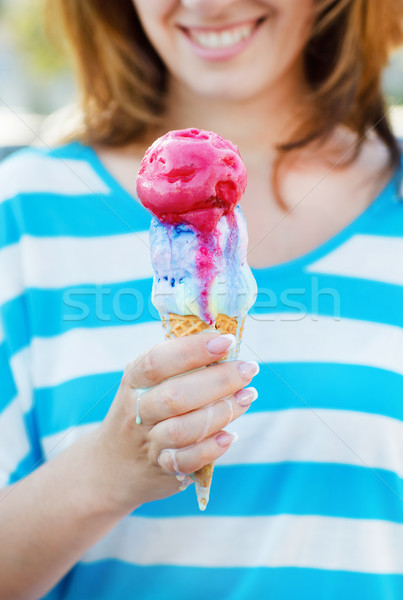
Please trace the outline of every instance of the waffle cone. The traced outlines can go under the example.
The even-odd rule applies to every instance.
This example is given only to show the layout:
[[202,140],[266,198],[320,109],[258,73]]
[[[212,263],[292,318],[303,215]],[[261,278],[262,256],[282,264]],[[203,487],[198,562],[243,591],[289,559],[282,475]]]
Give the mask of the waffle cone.
[[[213,330],[211,326],[195,315],[180,315],[169,312],[169,323],[163,318],[163,323],[164,327],[167,331],[167,338],[178,337],[183,337],[209,330]],[[208,502],[214,467],[214,462],[206,465],[192,474],[191,476],[195,484],[197,498],[200,510],[204,511]],[[244,319],[242,322],[238,332],[238,319],[224,314],[218,314],[215,319],[214,328],[222,334],[232,334],[237,337],[237,343],[235,353],[239,350],[239,346],[243,331]],[[226,356],[221,360],[225,360]]]
[[197,316],[193,315],[186,315],[184,316],[171,313],[169,315],[169,323],[170,337],[183,337],[197,333],[199,333],[210,328],[211,327]]

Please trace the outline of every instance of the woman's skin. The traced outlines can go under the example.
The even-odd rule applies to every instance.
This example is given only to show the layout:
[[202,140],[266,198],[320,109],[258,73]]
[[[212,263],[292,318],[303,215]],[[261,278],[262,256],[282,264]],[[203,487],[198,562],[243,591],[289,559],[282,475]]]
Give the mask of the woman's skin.
[[[345,169],[330,168],[329,159],[342,159],[356,143],[354,135],[340,128],[323,148],[310,148],[283,173],[281,192],[288,214],[277,204],[269,181],[277,143],[287,140],[297,126],[305,91],[300,58],[313,16],[313,0],[154,0],[133,0],[147,33],[172,73],[166,115],[160,129],[151,132],[148,139],[121,149],[96,148],[101,160],[113,175],[134,195],[135,176],[146,147],[158,136],[173,128],[196,127],[214,130],[238,145],[247,167],[249,184],[242,203],[250,235],[249,264],[259,267],[287,261],[314,248],[339,231],[367,207],[389,178],[386,149],[375,139],[366,140],[358,160]],[[174,472],[190,473],[225,453],[234,439],[222,429],[247,410],[256,393],[244,391],[256,373],[256,365],[234,361],[191,373],[187,372],[218,361],[225,353],[231,340],[212,333],[163,342],[129,364],[110,410],[100,428],[0,495],[0,599],[35,599],[53,586],[79,559],[83,553],[114,526],[125,515],[143,503],[178,492],[180,484]],[[221,50],[197,48],[201,32],[208,34],[247,27],[256,22],[256,31],[249,41],[247,36],[240,50],[230,48],[231,57],[223,59]],[[136,387],[156,386],[140,398],[141,427],[136,424]],[[214,401],[208,424],[206,405]],[[221,352],[212,351],[211,344],[221,344]],[[175,459],[167,449],[177,449]],[[200,440],[203,431],[207,437]]]
[[[182,2],[175,0],[133,0],[146,31],[172,73],[167,113],[161,128],[152,132],[144,142],[118,149],[96,148],[100,158],[107,168],[134,197],[136,174],[146,148],[160,135],[171,129],[194,127],[215,131],[238,145],[248,172],[248,186],[241,204],[248,224],[249,240],[248,263],[254,267],[263,267],[288,261],[315,248],[337,233],[364,211],[381,190],[391,176],[387,148],[374,136],[369,135],[357,160],[347,167],[339,168],[333,166],[348,157],[357,145],[356,136],[345,128],[339,128],[325,145],[308,149],[282,172],[280,193],[287,209],[280,207],[274,195],[270,178],[277,145],[287,140],[299,124],[299,115],[310,108],[304,106],[305,86],[302,75],[301,55],[313,16],[314,0],[189,0]],[[267,16],[245,49],[230,59],[219,61],[201,59],[194,50],[181,28],[185,25],[208,33],[233,29],[234,24],[250,23]]]

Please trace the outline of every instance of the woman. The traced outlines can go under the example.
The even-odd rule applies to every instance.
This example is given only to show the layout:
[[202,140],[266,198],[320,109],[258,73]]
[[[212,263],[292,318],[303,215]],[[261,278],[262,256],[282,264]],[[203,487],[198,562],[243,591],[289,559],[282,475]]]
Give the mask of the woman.
[[[0,429],[1,505],[0,598],[205,598],[350,598],[401,598],[403,590],[402,333],[402,262],[403,205],[399,202],[399,149],[389,127],[379,81],[390,50],[402,40],[402,0],[172,0],[122,0],[116,2],[52,0],[52,7],[71,45],[81,86],[83,122],[73,141],[53,150],[31,149],[10,158],[1,168],[2,378]],[[248,187],[242,205],[249,227],[249,260],[260,288],[257,303],[246,327],[243,359],[198,370],[225,355],[231,340],[211,333],[154,345],[161,339],[160,325],[149,303],[151,273],[146,242],[149,217],[134,196],[135,175],[146,147],[161,133],[190,126],[213,130],[238,144],[248,171]],[[221,455],[216,468],[208,511],[200,515],[191,489],[178,493],[190,483],[175,473],[188,474]],[[143,425],[135,424],[137,398]],[[206,405],[215,401],[210,422]],[[240,442],[231,447],[236,429]],[[151,388],[138,397],[136,389]]]

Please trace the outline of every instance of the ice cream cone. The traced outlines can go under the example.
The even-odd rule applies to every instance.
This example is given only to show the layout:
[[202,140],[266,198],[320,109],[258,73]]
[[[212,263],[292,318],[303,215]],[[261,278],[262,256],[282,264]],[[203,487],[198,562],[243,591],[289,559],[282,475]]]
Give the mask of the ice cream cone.
[[[163,320],[163,324],[167,331],[167,337],[183,337],[208,330],[213,329],[210,325],[206,323],[196,315],[187,315],[183,316],[169,312],[169,323]],[[195,484],[196,493],[200,510],[204,511],[208,503],[214,467],[214,462],[206,465],[192,474],[191,476]],[[215,321],[214,328],[222,334],[232,334],[236,336],[236,342],[235,355],[237,354],[243,329],[243,321],[241,322],[238,333],[238,321],[236,317],[231,317],[224,314],[217,314]],[[222,359],[223,360],[227,359],[227,355]]]
[[194,334],[199,333],[210,328],[211,327],[197,316],[193,315],[186,315],[184,316],[172,313],[169,313],[169,328],[168,337],[183,337]]
[[[247,178],[246,168],[236,146],[216,133],[193,128],[168,132],[152,144],[143,158],[138,174],[136,188],[140,201],[153,215],[150,227],[151,258],[154,271],[152,301],[162,320],[168,338],[186,336],[205,331],[218,331],[223,334],[235,334],[236,343],[221,360],[235,358],[238,352],[245,317],[256,299],[257,285],[247,261],[247,227],[239,203],[246,188]],[[207,465],[193,474],[200,509],[205,510],[208,501],[214,463]]]

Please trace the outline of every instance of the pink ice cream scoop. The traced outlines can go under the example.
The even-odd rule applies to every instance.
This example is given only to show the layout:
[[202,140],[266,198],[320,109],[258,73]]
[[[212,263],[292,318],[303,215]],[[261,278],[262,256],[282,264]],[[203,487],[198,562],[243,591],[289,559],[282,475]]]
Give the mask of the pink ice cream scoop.
[[247,181],[246,170],[237,148],[232,143],[213,132],[194,129],[171,131],[155,141],[145,154],[139,172],[137,182],[137,193],[143,205],[162,223],[173,225],[187,223],[200,232],[213,231],[219,219],[223,216],[231,213],[239,202],[245,190]]

